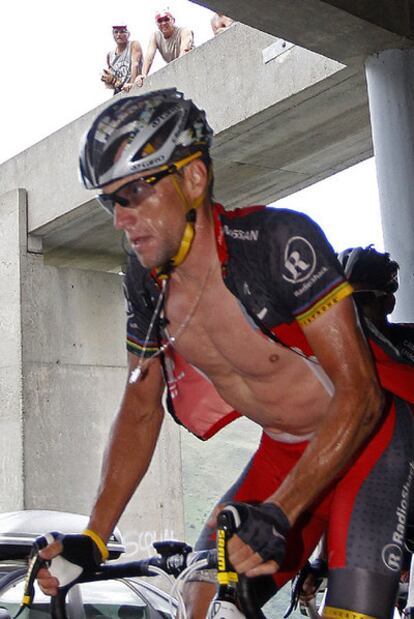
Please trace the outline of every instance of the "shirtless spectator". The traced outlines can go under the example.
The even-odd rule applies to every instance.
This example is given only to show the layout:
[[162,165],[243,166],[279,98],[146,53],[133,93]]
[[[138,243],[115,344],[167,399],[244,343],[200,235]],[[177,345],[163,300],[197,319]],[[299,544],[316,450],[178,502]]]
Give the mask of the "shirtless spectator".
[[113,89],[113,94],[117,94],[123,90],[128,91],[131,86],[142,69],[142,59],[143,55],[141,46],[138,40],[129,41],[130,34],[126,25],[112,27],[113,36],[116,44],[116,49],[107,53],[107,66],[103,71],[101,78],[107,88]]
[[138,75],[135,81],[135,85],[141,87],[151,68],[157,49],[167,64],[183,55],[194,48],[194,34],[189,28],[176,26],[174,17],[169,10],[163,10],[156,14],[155,19],[158,29],[151,36],[150,42],[145,56],[142,73]]
[[228,17],[221,13],[215,13],[211,19],[211,27],[215,36],[219,34],[225,30],[230,26],[234,24],[234,20]]

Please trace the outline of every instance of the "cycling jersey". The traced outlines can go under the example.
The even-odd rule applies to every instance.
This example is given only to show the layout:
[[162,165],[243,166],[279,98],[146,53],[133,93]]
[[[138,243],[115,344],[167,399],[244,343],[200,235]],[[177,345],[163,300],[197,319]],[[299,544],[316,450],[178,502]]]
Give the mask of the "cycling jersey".
[[[269,337],[309,358],[316,360],[301,327],[310,323],[352,292],[333,250],[319,226],[304,214],[284,209],[277,209],[261,206],[225,211],[222,206],[215,204],[213,210],[217,248],[224,283],[237,300],[247,317]],[[162,356],[165,379],[168,388],[167,407],[176,420],[202,439],[208,439],[224,426],[239,416],[218,394],[211,382],[185,360],[170,346]],[[131,256],[125,279],[125,287],[128,310],[127,333],[127,349],[138,356],[151,357],[166,341],[162,320],[155,320],[150,333],[149,331],[160,289],[155,276],[142,267],[135,256]],[[396,383],[402,388],[395,392],[405,400],[412,387],[408,388],[404,372],[400,384],[395,378],[395,364],[382,349],[380,345],[375,344],[380,376],[384,387],[394,392]],[[412,373],[414,368],[408,368],[412,375],[410,385],[414,384]],[[324,373],[320,367],[321,381]]]

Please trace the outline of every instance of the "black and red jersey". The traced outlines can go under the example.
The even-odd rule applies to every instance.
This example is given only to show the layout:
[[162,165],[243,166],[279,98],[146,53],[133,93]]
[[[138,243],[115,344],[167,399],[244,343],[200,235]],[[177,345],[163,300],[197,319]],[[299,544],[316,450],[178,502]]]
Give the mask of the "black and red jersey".
[[[259,206],[227,211],[216,203],[213,210],[218,255],[221,263],[223,281],[232,294],[237,298],[242,308],[263,332],[282,344],[298,351],[306,357],[314,356],[301,327],[315,320],[339,301],[352,293],[352,288],[347,280],[331,246],[319,226],[304,214],[289,210]],[[208,438],[239,415],[220,398],[212,384],[173,349],[168,348],[163,355],[163,367],[168,390],[167,407],[177,420],[202,439]],[[162,321],[156,320],[150,333],[148,333],[160,289],[154,276],[141,266],[137,258],[132,255],[125,278],[125,288],[128,312],[127,329],[127,347],[129,352],[149,358],[157,351],[165,340]],[[385,388],[390,389],[395,379],[389,376],[388,355],[380,349],[380,362],[387,361]],[[397,393],[404,398],[405,393]]]

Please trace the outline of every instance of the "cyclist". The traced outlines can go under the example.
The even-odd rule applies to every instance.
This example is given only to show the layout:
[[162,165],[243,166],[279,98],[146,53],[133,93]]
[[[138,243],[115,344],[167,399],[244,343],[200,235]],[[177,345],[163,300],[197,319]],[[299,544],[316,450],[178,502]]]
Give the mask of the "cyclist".
[[[370,350],[358,326],[351,295],[353,291],[320,227],[302,213],[256,206],[228,212],[212,199],[213,176],[209,151],[212,133],[203,112],[174,88],[116,100],[98,114],[87,134],[81,150],[81,175],[85,188],[99,190],[99,202],[112,214],[115,227],[124,231],[132,249],[125,280],[128,314],[129,374],[122,403],[110,434],[98,494],[86,533],[55,540],[42,553],[47,560],[59,553],[81,569],[99,563],[105,556],[105,542],[149,466],[163,418],[162,396],[165,383],[168,388],[167,405],[178,421],[204,440],[241,414],[249,417],[264,428],[261,444],[247,469],[227,497],[241,516],[242,525],[229,544],[230,560],[240,574],[266,577],[264,598],[297,573],[329,522],[330,572],[331,585],[325,617],[346,617],[349,610],[381,619],[389,618],[396,590],[402,543],[398,535],[405,512],[400,498],[411,482],[412,416],[405,403],[380,389]],[[204,616],[214,587],[207,582],[191,584],[192,616]],[[43,591],[53,595],[66,578],[44,570],[38,574]],[[213,544],[210,533],[201,536],[206,544]],[[378,571],[382,588],[378,592]]]

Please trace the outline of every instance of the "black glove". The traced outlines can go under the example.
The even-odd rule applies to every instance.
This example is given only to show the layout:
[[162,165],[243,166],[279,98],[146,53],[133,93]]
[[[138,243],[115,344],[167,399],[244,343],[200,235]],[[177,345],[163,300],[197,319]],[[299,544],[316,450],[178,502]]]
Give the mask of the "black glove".
[[62,553],[50,561],[49,572],[58,579],[61,588],[74,583],[84,571],[89,572],[95,571],[103,561],[108,558],[108,552],[104,543],[98,535],[93,532],[87,530],[82,534],[73,534],[65,535],[55,532],[49,533],[36,539],[36,543],[39,548],[42,548],[54,541],[60,541],[63,547]]
[[233,502],[227,505],[225,509],[229,507],[236,509],[241,522],[237,530],[237,535],[256,552],[261,556],[264,561],[275,560],[280,566],[285,555],[286,543],[286,536],[290,528],[290,524],[286,516],[280,507],[272,503],[265,503],[254,505],[238,502]]

